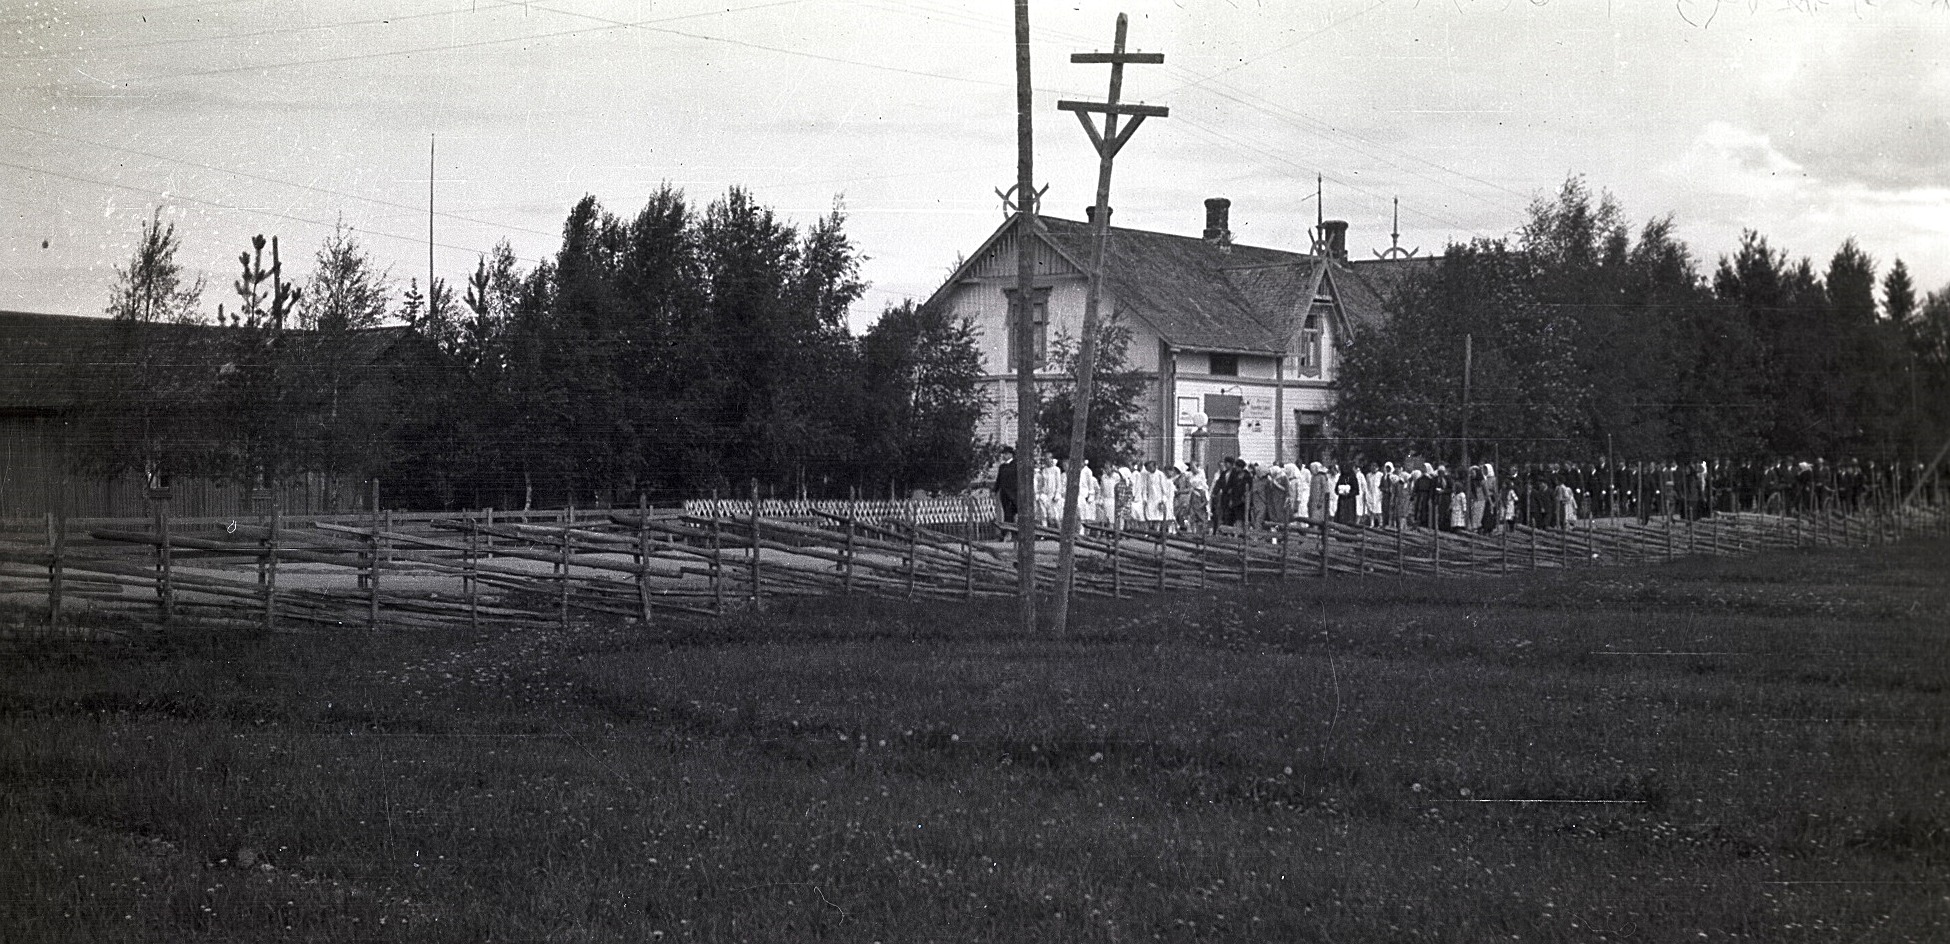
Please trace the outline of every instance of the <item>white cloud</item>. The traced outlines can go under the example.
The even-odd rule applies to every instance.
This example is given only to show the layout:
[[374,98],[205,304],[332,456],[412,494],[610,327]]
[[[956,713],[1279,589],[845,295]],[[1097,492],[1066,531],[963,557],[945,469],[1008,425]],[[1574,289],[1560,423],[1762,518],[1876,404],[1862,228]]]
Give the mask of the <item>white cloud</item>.
[[1806,190],[1811,182],[1807,170],[1775,147],[1769,135],[1749,131],[1724,121],[1711,121],[1698,133],[1685,151],[1662,169],[1663,173],[1695,191],[1752,201],[1769,201],[1794,196]]

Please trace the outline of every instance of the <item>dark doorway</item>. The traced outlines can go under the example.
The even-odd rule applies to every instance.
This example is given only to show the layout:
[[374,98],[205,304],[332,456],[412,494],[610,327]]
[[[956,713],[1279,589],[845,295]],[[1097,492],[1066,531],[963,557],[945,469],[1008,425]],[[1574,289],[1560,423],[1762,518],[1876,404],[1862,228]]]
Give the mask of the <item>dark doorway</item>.
[[1325,437],[1325,416],[1323,412],[1298,409],[1294,411],[1294,451],[1295,461],[1301,464],[1325,459],[1327,450],[1327,441]]
[[1211,466],[1230,457],[1239,457],[1239,432],[1242,398],[1236,395],[1208,394],[1204,396],[1204,411],[1208,417],[1206,465]]

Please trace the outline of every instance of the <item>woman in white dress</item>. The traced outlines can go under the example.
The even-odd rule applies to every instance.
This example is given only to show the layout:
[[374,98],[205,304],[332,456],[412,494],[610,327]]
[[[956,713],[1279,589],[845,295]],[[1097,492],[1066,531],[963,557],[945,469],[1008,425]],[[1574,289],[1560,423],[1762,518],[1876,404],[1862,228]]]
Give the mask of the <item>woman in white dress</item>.
[[1058,521],[1061,517],[1064,487],[1063,473],[1056,459],[1051,456],[1045,458],[1045,464],[1036,471],[1035,486],[1039,522],[1046,524]]
[[1356,523],[1364,527],[1378,526],[1381,510],[1381,471],[1370,461],[1361,470],[1358,475],[1360,481],[1359,494],[1360,501]]
[[1290,500],[1292,511],[1291,520],[1306,521],[1308,514],[1312,488],[1312,477],[1309,472],[1298,467],[1296,463],[1289,461],[1283,467],[1288,483]]
[[1093,522],[1097,519],[1099,486],[1097,477],[1087,460],[1079,470],[1079,493],[1078,504],[1080,521]]
[[1150,480],[1149,493],[1150,506],[1147,517],[1156,530],[1169,531],[1174,518],[1173,509],[1175,501],[1176,488],[1166,472],[1158,468],[1155,461],[1146,461],[1145,466],[1145,475]]

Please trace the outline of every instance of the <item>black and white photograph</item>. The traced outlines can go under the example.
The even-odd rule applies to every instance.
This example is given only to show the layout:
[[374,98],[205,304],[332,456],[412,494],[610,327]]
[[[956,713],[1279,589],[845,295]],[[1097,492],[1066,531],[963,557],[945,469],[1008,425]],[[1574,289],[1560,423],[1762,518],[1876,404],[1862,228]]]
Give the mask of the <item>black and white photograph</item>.
[[0,5],[0,941],[97,943],[1380,942],[1932,944],[1950,939],[1950,20],[1947,0],[716,0],[12,0]]

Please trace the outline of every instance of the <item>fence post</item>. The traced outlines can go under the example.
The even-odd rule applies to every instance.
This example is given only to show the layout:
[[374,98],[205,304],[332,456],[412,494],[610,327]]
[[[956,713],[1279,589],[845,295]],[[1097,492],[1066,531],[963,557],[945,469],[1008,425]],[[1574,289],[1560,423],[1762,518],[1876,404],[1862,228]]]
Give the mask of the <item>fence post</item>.
[[48,542],[50,553],[49,566],[48,623],[50,636],[57,632],[62,612],[63,580],[66,520],[65,502],[60,511],[47,513]]
[[173,586],[170,505],[166,499],[158,503],[157,514],[158,545],[157,550],[157,587],[160,621],[167,626],[173,619]]
[[1160,521],[1160,528],[1155,534],[1155,552],[1157,571],[1157,580],[1156,584],[1157,592],[1163,594],[1166,590],[1166,567],[1167,569],[1165,523]]
[[1507,576],[1509,569],[1509,545],[1510,529],[1505,528],[1500,530],[1500,554],[1499,575]]
[[759,486],[757,478],[752,478],[750,488],[751,503],[750,508],[751,515],[750,538],[751,542],[750,565],[750,582],[751,604],[754,610],[761,608],[761,579],[760,548],[761,532],[759,520]]
[[1201,590],[1209,588],[1209,530],[1202,530],[1199,534],[1199,548],[1198,552],[1199,570],[1199,586]]
[[1405,553],[1405,536],[1406,530],[1405,525],[1398,521],[1395,528],[1397,559],[1397,572],[1399,577],[1407,576]]
[[846,542],[842,561],[844,591],[850,595],[854,589],[854,559],[856,551],[857,488],[849,499],[846,524]]
[[1121,515],[1113,518],[1113,525],[1111,539],[1111,563],[1113,590],[1113,597],[1121,599],[1122,595],[1122,562],[1121,543],[1123,532],[1123,520]]
[[[913,501],[911,497],[904,504],[903,510],[907,521],[908,539],[906,585],[906,598],[910,600],[914,599],[918,564],[918,522]],[[1067,588],[1058,588],[1058,592],[1067,592]]]
[[377,521],[375,521],[373,530],[366,535],[367,579],[367,587],[369,592],[368,623],[368,631],[376,631],[378,627],[380,606],[379,598],[380,588],[379,574],[381,565],[379,547],[379,530]]
[[[568,537],[568,529],[573,526],[574,514],[574,508],[572,503],[567,505],[562,513],[557,515],[558,523],[563,529],[563,539],[565,547]],[[558,561],[556,567],[559,574],[566,576],[567,569],[566,564]]]
[[1440,544],[1442,528],[1439,519],[1431,529],[1432,537],[1432,547],[1433,569],[1434,576],[1438,578],[1442,577],[1442,561],[1440,552],[1441,548]]
[[723,589],[723,573],[721,527],[717,503],[714,498],[710,521],[711,553],[709,575],[715,613],[722,615],[724,610]]
[[281,514],[277,493],[273,491],[270,499],[271,503],[268,534],[265,544],[264,560],[265,586],[264,632],[269,633],[275,630],[277,594],[278,559],[281,519]]
[[975,597],[974,588],[975,580],[973,543],[972,538],[968,537],[968,529],[972,524],[972,507],[970,513],[971,522],[965,522],[964,531],[965,538],[963,542],[964,584],[964,600],[971,603]]
[[[561,540],[557,564],[560,582],[559,589],[558,615],[559,625],[565,630],[569,628],[570,622],[569,614],[571,589],[570,584],[571,536],[569,525],[565,519],[561,525]],[[571,510],[570,517],[574,516]]]
[[647,497],[640,492],[638,498],[637,554],[639,566],[637,584],[640,622],[647,633],[652,627],[652,599],[649,584],[651,558],[648,519]]
[[1278,540],[1280,544],[1279,576],[1282,582],[1289,578],[1289,567],[1290,549],[1292,541],[1291,520],[1280,522],[1277,528]]
[[1367,539],[1368,528],[1362,526],[1357,532],[1357,566],[1356,571],[1357,575],[1363,575],[1367,573]]
[[[494,555],[494,535],[490,532],[482,535],[483,543],[483,553],[485,557],[491,559]],[[495,522],[495,511],[493,507],[487,507],[485,511],[485,517],[484,522],[488,529],[493,529]]]
[[479,628],[478,597],[479,593],[477,575],[480,532],[474,517],[470,514],[467,519],[468,523],[468,545],[465,560],[464,583],[469,613],[470,632],[478,632]]
[[1530,569],[1534,572],[1538,567],[1538,530],[1533,524],[1526,527],[1529,533]]
[[1665,546],[1665,559],[1669,563],[1673,560],[1674,556],[1673,547],[1672,520],[1669,514],[1664,518],[1665,526],[1664,532]]
[[1332,518],[1324,518],[1320,524],[1320,545],[1319,576],[1324,579],[1328,577],[1330,572],[1329,560],[1330,550],[1330,537],[1332,526]]

